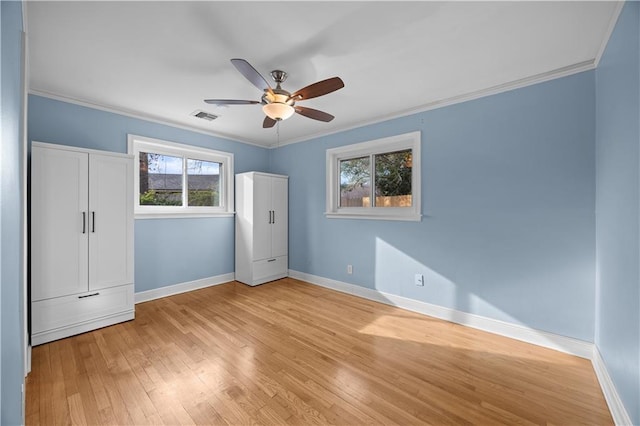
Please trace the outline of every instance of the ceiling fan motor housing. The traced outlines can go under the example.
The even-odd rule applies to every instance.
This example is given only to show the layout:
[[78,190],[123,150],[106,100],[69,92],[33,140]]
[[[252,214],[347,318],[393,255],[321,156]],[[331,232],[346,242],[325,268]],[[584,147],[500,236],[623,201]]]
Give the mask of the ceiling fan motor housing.
[[270,72],[270,76],[271,75],[273,80],[279,85],[285,81],[287,77],[287,73],[281,70],[274,70]]

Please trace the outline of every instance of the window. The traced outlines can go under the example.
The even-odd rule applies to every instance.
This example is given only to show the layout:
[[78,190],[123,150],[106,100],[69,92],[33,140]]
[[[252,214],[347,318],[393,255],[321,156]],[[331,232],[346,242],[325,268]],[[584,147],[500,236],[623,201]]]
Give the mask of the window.
[[136,171],[134,179],[136,201],[135,206],[136,218],[210,216],[228,216],[233,214],[233,154],[132,135],[128,136],[128,151],[135,156]]
[[421,221],[420,186],[420,131],[405,134],[327,150],[326,154],[327,168],[327,218],[354,218]]

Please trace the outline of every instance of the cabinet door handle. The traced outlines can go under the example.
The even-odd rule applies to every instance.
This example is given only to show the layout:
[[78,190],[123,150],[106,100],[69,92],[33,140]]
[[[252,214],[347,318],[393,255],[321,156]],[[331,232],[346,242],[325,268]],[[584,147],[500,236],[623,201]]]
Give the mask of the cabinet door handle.
[[80,299],[96,296],[97,296],[101,293],[97,292],[95,293],[79,296],[77,297]]
[[275,212],[276,211],[272,210],[273,219],[272,223],[275,224]]
[[95,211],[93,211],[92,214],[92,233],[95,233]]
[[270,259],[266,262],[274,262],[277,260],[275,259]]
[[82,212],[82,234],[85,234],[86,232],[86,212]]

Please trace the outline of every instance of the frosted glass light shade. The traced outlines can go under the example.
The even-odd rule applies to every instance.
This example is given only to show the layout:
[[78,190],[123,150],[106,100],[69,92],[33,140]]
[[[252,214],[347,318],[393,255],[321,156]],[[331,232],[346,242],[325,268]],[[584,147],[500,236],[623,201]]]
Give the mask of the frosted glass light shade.
[[272,102],[274,103],[267,104],[263,106],[263,110],[266,115],[275,120],[285,120],[292,116],[295,111],[293,107],[287,104],[278,102]]

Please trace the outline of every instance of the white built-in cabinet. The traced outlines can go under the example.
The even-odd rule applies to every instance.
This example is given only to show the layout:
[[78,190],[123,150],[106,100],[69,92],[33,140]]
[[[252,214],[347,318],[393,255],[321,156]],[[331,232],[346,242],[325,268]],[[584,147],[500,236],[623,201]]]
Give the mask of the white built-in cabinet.
[[31,154],[31,216],[30,225],[31,281],[31,336],[33,346],[134,318],[133,212],[133,156],[128,155],[33,142]]
[[288,276],[288,176],[270,174],[258,172],[249,172],[236,175],[235,189],[236,193],[236,215],[235,276],[236,280],[252,286]]

